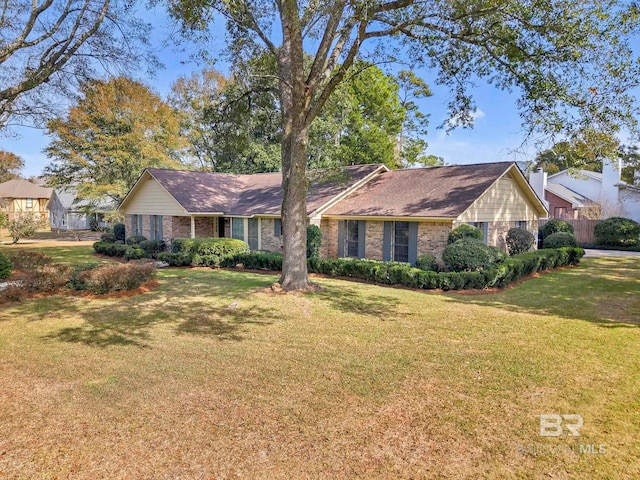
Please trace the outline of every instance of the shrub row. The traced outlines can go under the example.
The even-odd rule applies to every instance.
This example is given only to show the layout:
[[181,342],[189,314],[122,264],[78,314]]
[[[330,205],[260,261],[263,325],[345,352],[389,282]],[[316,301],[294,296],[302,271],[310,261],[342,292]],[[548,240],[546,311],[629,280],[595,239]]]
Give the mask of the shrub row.
[[13,266],[11,260],[7,256],[0,252],[0,280],[8,278],[12,274]]
[[[388,285],[401,285],[413,288],[426,289],[458,290],[465,289],[482,289],[492,287],[503,287],[531,273],[567,265],[577,264],[585,251],[580,248],[561,248],[540,250],[512,256],[505,259],[498,266],[478,271],[437,273],[433,271],[427,271],[412,267],[408,263],[385,262],[363,259],[321,259],[313,258],[308,260],[308,268],[309,272],[338,277],[351,277]],[[223,266],[232,266],[241,262],[247,268],[279,271],[282,267],[282,258],[280,254],[265,252],[255,252],[251,253],[235,255],[224,262]]]
[[113,264],[103,265],[93,268],[80,267],[76,268],[67,284],[71,288],[78,290],[86,290],[96,294],[104,294],[121,291],[131,290],[139,287],[144,283],[154,278],[156,274],[156,268],[151,263],[129,263],[125,264]]

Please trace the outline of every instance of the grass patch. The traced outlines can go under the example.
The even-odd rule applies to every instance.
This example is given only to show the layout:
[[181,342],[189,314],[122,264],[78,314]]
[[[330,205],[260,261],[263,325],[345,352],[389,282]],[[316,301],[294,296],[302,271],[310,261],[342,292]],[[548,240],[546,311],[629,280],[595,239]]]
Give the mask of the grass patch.
[[[278,277],[241,272],[198,269],[171,269],[159,271],[160,287],[137,297],[90,300],[58,296],[28,300],[0,311],[0,416],[4,433],[0,441],[0,472],[11,478],[112,478],[116,471],[121,478],[424,478],[633,478],[640,472],[637,413],[640,405],[639,259],[585,259],[580,266],[544,275],[499,293],[479,295],[436,294],[319,278],[322,292],[296,295],[272,294],[266,287]],[[539,437],[539,414],[576,412],[585,418],[581,437]],[[545,455],[523,454],[518,447],[534,445],[606,445],[606,454],[579,454],[565,450]]]

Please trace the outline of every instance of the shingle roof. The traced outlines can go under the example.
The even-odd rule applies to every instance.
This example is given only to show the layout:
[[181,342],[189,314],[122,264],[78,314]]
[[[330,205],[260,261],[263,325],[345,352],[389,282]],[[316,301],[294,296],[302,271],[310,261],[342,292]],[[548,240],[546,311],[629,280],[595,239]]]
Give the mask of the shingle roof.
[[591,200],[584,196],[568,188],[563,185],[554,183],[547,183],[546,187],[545,187],[547,191],[571,203],[574,208],[581,208],[592,202]]
[[396,170],[385,172],[374,178],[365,185],[326,211],[325,215],[356,216],[404,217],[445,218],[456,218],[470,207],[472,203],[509,169],[514,165],[510,162],[500,162],[472,165],[461,165],[415,169]]
[[50,198],[53,191],[53,189],[39,186],[23,179],[14,179],[0,184],[0,198]]
[[[148,172],[190,213],[222,213],[233,216],[272,215],[280,215],[283,194],[281,184],[283,175],[279,172],[248,175],[239,175],[219,173],[169,170],[149,168]],[[307,213],[310,214],[356,183],[379,169],[381,165],[358,165],[345,167],[345,178],[338,180],[319,180],[311,183],[307,196]]]

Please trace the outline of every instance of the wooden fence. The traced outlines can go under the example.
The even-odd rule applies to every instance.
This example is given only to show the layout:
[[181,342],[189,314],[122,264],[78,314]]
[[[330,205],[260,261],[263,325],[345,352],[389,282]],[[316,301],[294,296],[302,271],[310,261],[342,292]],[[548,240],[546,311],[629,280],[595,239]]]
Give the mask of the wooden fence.
[[[595,226],[603,220],[596,220],[582,219],[578,220],[562,219],[573,226],[574,230],[574,234],[576,237],[578,244],[592,244],[596,243],[594,231]],[[539,219],[539,228],[549,220],[545,219]]]

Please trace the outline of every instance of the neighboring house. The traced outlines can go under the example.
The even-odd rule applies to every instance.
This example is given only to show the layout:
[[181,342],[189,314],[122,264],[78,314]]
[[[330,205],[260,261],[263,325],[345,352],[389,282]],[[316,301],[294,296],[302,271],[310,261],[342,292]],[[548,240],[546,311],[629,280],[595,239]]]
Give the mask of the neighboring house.
[[11,220],[22,214],[27,213],[38,215],[47,223],[49,222],[49,212],[48,208],[50,199],[52,194],[52,189],[40,186],[23,179],[15,179],[0,184],[0,210],[8,214],[9,220]]
[[603,166],[603,173],[581,170],[572,171],[565,170],[550,176],[541,170],[530,174],[530,182],[537,194],[547,202],[547,206],[551,217],[560,219],[605,218],[612,216],[624,216],[640,222],[640,188],[636,187],[620,180],[621,162],[606,161]]
[[[102,213],[89,213],[83,208],[89,205],[85,202],[76,202],[76,190],[67,188],[54,190],[49,204],[50,216],[50,224],[52,229],[61,230],[86,230],[91,229],[93,221],[97,222],[97,225],[103,227],[108,225],[102,219]],[[114,205],[103,205],[97,208],[102,211],[113,210]]]
[[[459,223],[472,223],[481,229],[488,244],[504,247],[504,240],[509,227],[520,226],[537,234],[538,219],[548,213],[515,163],[497,163],[390,171],[383,165],[365,165],[345,167],[343,178],[311,182],[307,197],[307,215],[309,223],[319,225],[322,231],[322,257],[350,257],[414,262],[418,255],[430,253],[439,257],[446,244],[448,233]],[[125,215],[127,235],[140,234],[148,238],[169,240],[182,237],[232,237],[246,240],[252,249],[279,251],[282,246],[280,213],[282,198],[281,173],[240,175],[155,169],[146,169],[122,202],[120,209]]]

